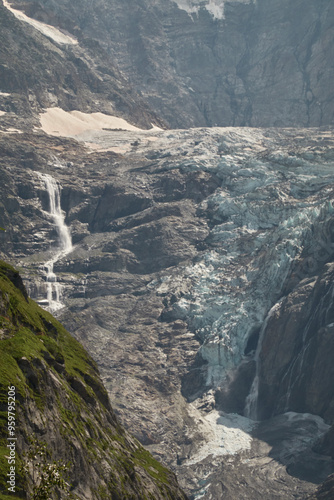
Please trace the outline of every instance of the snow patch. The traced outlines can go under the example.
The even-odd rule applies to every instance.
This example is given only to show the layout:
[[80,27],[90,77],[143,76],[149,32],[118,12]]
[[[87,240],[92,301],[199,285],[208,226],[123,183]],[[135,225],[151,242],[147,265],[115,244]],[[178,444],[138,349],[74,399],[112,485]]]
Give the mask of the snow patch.
[[189,14],[198,14],[198,12],[200,8],[199,4],[201,3],[200,1],[192,0],[175,0],[175,3],[178,5],[179,9],[186,11]]
[[198,418],[198,410],[193,406],[189,405],[188,410],[190,415],[196,419],[196,430],[206,437],[206,442],[187,460],[187,465],[193,465],[203,460],[209,456],[215,457],[227,455],[234,455],[242,450],[247,450],[251,448],[252,438],[250,434],[254,426],[254,422],[242,416],[235,414],[224,414],[214,410],[207,414],[202,414]]
[[[206,9],[213,17],[215,19],[224,19],[224,6],[227,0],[208,0],[204,3],[203,0],[173,0],[178,5],[179,9],[186,11],[189,14],[198,14],[199,10],[202,8]],[[236,2],[237,3],[243,3],[248,4],[253,0],[228,0],[228,3]]]
[[77,44],[78,42],[74,37],[67,35],[63,33],[58,29],[52,26],[28,17],[28,16],[21,11],[11,7],[7,0],[3,0],[3,4],[9,11],[13,13],[15,17],[21,21],[25,22],[29,24],[44,35],[56,42],[60,44]]
[[2,130],[1,133],[6,134],[14,134],[18,133],[19,134],[23,133],[23,131],[12,127],[8,128],[6,130]]
[[209,2],[205,7],[208,12],[212,15],[214,19],[223,19],[224,17],[224,2],[221,0],[209,0]]
[[45,112],[40,114],[41,127],[43,131],[50,135],[68,137],[75,137],[84,132],[97,130],[110,129],[118,129],[130,131],[140,131],[141,129],[130,124],[125,120],[119,117],[111,116],[99,112],[90,114],[77,111],[68,112],[56,107],[46,109]]

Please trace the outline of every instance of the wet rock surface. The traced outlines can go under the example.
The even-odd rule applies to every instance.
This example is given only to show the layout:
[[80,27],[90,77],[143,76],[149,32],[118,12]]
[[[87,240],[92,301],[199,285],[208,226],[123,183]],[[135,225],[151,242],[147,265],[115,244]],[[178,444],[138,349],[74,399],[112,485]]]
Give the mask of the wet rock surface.
[[264,337],[260,356],[259,417],[265,418],[272,414],[290,410],[302,412],[308,412],[320,415],[329,422],[333,422],[333,387],[332,382],[334,375],[332,362],[333,322],[332,286],[333,276],[333,264],[326,264],[320,275],[302,281],[287,297],[282,303],[281,308],[270,321],[264,333]]

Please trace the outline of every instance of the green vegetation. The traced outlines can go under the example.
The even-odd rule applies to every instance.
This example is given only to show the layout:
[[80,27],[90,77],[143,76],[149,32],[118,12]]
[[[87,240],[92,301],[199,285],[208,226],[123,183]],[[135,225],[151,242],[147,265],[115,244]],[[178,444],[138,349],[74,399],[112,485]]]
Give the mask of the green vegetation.
[[134,462],[138,465],[143,466],[150,475],[155,480],[164,484],[169,484],[169,478],[170,472],[163,466],[159,462],[155,460],[151,454],[140,445],[134,453]]
[[7,338],[2,339],[0,350],[2,362],[0,369],[0,382],[5,384],[19,383],[22,395],[24,395],[23,377],[17,365],[17,361],[23,357],[31,360],[45,357],[46,350],[56,362],[65,364],[67,375],[82,378],[82,374],[87,374],[104,390],[96,375],[96,366],[84,349],[51,314],[42,309],[33,301],[25,298],[21,290],[14,285],[10,278],[18,279],[18,273],[9,265],[0,260],[0,328],[4,329]]
[[[36,447],[26,455],[17,447],[15,451],[16,483],[16,492],[8,492],[6,482],[9,468],[8,457],[8,388],[15,386],[15,433],[26,443],[24,449],[28,449],[28,431],[25,425],[27,404],[39,420],[42,433],[47,426],[51,404],[59,436],[67,449],[67,458],[72,456],[73,442],[79,443],[87,466],[98,464],[102,460],[108,463],[111,471],[96,493],[98,499],[114,497],[123,499],[138,498],[145,500],[153,498],[144,485],[141,475],[136,473],[136,468],[146,472],[161,493],[161,498],[170,498],[170,472],[160,464],[134,439],[129,437],[116,420],[110,408],[106,391],[100,380],[96,366],[83,348],[52,315],[42,309],[28,297],[18,272],[6,263],[0,261],[0,476],[0,500],[26,498],[24,491],[29,489],[28,499],[38,499],[49,498],[50,488],[54,486],[67,490],[63,475],[66,467],[59,460],[46,462],[47,454],[46,450],[34,453]],[[38,469],[39,481],[34,481],[33,468]],[[34,461],[33,456],[39,455],[41,460]],[[50,380],[54,380],[55,384],[50,386]]]
[[52,492],[56,491],[60,493],[62,499],[71,499],[75,498],[70,492],[70,485],[66,480],[66,476],[71,466],[70,462],[65,464],[62,460],[52,460],[52,455],[46,443],[33,438],[30,441],[29,450],[23,454],[23,464],[20,469],[25,478],[26,489],[30,491],[30,495],[33,500],[49,500]]

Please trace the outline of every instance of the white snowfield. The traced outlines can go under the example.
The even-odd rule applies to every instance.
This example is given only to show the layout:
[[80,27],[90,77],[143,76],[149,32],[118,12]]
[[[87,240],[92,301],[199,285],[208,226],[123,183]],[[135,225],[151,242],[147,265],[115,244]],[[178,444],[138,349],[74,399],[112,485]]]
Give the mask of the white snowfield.
[[104,114],[99,112],[89,114],[78,111],[67,112],[60,108],[56,107],[46,109],[44,113],[40,114],[41,127],[43,131],[50,135],[68,137],[73,137],[90,130],[117,129],[132,131],[140,131],[141,129],[130,124],[125,120],[121,118]]
[[[208,0],[207,2],[203,2],[203,0],[174,0],[180,9],[185,11],[189,14],[197,14],[201,8],[205,8],[213,17],[215,19],[224,19],[224,5],[226,2],[226,0]],[[251,0],[229,0],[229,3],[233,2],[242,3],[250,3]]]
[[40,115],[41,129],[49,135],[61,137],[69,137],[85,143],[91,150],[100,151],[112,151],[116,153],[123,154],[132,149],[131,143],[136,140],[142,142],[150,143],[156,139],[155,135],[163,130],[153,125],[150,130],[144,130],[130,124],[124,119],[99,112],[87,114],[76,110],[69,112],[57,107],[47,109]]
[[78,41],[74,37],[67,35],[63,33],[58,29],[52,26],[28,17],[28,16],[21,11],[16,9],[12,8],[7,0],[3,0],[3,4],[8,10],[14,14],[16,18],[20,20],[29,24],[44,35],[56,42],[60,44],[78,44]]

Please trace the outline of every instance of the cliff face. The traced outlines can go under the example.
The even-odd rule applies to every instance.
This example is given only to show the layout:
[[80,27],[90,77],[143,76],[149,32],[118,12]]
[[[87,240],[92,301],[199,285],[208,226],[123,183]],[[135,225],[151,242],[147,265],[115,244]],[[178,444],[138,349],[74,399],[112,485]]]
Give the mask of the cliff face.
[[320,275],[304,279],[283,301],[275,313],[270,319],[264,332],[259,361],[259,418],[265,418],[274,413],[281,413],[288,410],[313,413],[322,416],[329,422],[333,422],[334,416],[334,396],[332,383],[334,376],[332,360],[333,344],[333,305],[332,301],[333,263],[325,266]]
[[310,0],[273,0],[210,2],[155,0],[108,2],[104,0],[84,1],[77,4],[67,1],[42,0],[36,3],[18,0],[14,3],[24,9],[29,15],[68,30],[79,38],[80,43],[87,39],[97,40],[130,81],[133,86],[159,115],[172,127],[209,126],[313,126],[333,124],[332,82],[333,78],[333,3],[329,0],[314,2]]
[[16,17],[21,13],[7,9],[10,5],[6,2],[6,7],[0,3],[0,19],[1,33],[0,66],[1,70],[0,81],[0,101],[1,111],[8,114],[1,121],[2,129],[10,126],[31,131],[33,127],[39,125],[39,119],[35,116],[45,108],[57,106],[69,111],[78,109],[91,112],[103,112],[128,118],[145,128],[150,128],[152,122],[161,123],[155,114],[119,72],[111,57],[96,40],[82,39],[79,44],[75,36],[64,35],[59,29],[52,30],[47,24],[48,19],[31,26],[34,20],[26,16],[25,20]]
[[185,499],[184,494],[179,490],[174,476],[157,462],[145,449],[120,426],[110,405],[107,393],[101,382],[96,365],[84,350],[52,316],[40,308],[28,297],[18,273],[4,262],[0,262],[0,293],[1,409],[1,493],[6,494],[6,483],[9,466],[6,456],[8,451],[7,412],[8,387],[15,387],[16,404],[15,409],[16,465],[16,495],[9,494],[14,498],[26,498],[30,488],[18,468],[23,454],[29,447],[29,438],[33,436],[46,443],[53,454],[53,459],[71,463],[69,470],[69,481],[72,485],[71,492],[81,499],[123,498],[154,499],[170,498]]
[[332,475],[317,489],[316,493],[311,496],[310,496],[308,500],[331,500],[332,497],[333,499],[334,491],[334,476]]

